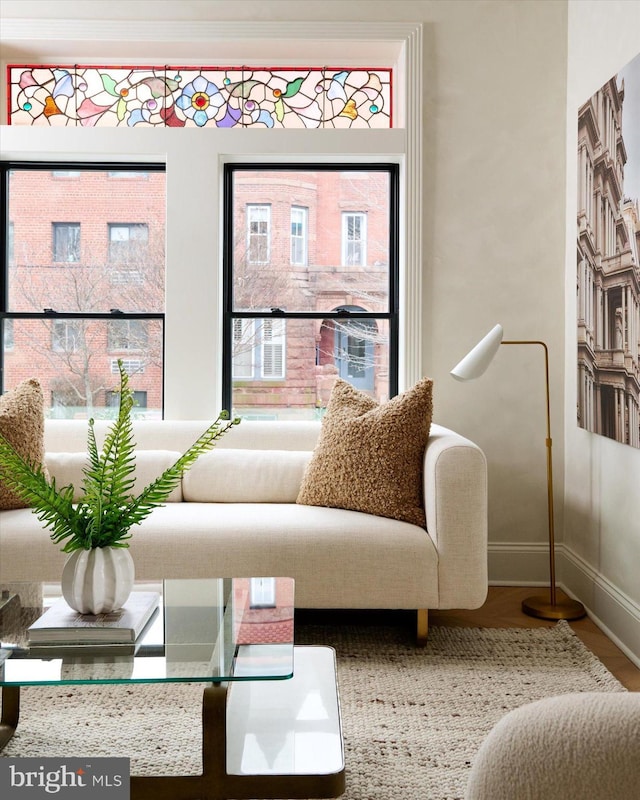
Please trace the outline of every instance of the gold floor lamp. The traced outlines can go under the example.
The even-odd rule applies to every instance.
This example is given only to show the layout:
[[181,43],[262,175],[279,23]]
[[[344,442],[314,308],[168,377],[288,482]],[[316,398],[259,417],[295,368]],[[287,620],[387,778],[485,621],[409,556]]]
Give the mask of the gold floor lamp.
[[481,376],[485,372],[501,345],[539,345],[544,349],[545,363],[546,408],[547,434],[546,440],[549,547],[550,583],[549,596],[535,596],[525,599],[522,603],[522,609],[526,614],[538,618],[556,620],[571,620],[578,619],[586,615],[585,607],[579,602],[571,599],[558,601],[556,595],[555,566],[555,551],[552,464],[552,443],[550,425],[550,403],[548,349],[544,342],[535,340],[503,340],[503,327],[498,324],[455,366],[450,375],[461,381],[472,380]]

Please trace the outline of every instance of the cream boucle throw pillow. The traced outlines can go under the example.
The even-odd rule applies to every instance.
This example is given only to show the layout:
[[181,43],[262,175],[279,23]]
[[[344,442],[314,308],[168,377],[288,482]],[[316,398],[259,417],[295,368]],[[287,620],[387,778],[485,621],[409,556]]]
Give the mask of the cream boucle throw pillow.
[[423,459],[432,417],[432,379],[423,379],[411,389],[381,405],[343,380],[338,378],[332,390],[317,446],[305,474],[297,500],[299,504],[345,508],[409,522],[425,527],[425,518],[422,485]]
[[[13,389],[0,396],[0,431],[19,454],[32,465],[42,465],[44,461],[44,423],[43,396],[40,384],[36,379],[30,379],[23,382]],[[27,507],[26,503],[20,499],[4,485],[0,474],[0,509],[11,509]]]

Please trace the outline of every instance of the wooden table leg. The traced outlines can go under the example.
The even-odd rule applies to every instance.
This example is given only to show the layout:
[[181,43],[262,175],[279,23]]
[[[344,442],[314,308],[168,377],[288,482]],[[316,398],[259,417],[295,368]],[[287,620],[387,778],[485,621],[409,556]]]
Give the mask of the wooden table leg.
[[20,686],[2,686],[2,706],[0,720],[0,752],[12,737],[15,732],[19,719],[20,697]]
[[202,719],[202,755],[203,771],[201,775],[187,776],[132,776],[130,783],[131,800],[226,800],[230,797],[226,771],[226,708],[228,684],[224,683],[205,687],[203,694]]

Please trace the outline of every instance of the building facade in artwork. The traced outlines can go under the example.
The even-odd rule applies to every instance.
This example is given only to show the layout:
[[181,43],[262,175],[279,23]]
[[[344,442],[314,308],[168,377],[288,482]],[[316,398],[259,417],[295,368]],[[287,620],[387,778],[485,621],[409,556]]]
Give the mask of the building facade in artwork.
[[580,108],[578,118],[577,308],[578,424],[585,429],[640,448],[640,219],[638,199],[626,196],[624,189],[624,169],[627,158],[622,132],[622,111],[624,99],[624,81],[619,86],[615,75]]

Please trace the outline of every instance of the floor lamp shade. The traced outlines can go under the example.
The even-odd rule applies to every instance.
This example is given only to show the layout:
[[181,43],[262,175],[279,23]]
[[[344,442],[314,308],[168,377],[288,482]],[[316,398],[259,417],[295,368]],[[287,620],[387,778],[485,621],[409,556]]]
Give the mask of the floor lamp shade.
[[501,345],[540,345],[544,351],[546,410],[547,492],[548,526],[549,534],[549,566],[550,574],[549,597],[537,596],[525,599],[522,603],[522,611],[537,618],[556,620],[563,619],[578,619],[586,614],[584,607],[580,602],[570,599],[559,601],[556,595],[555,572],[555,544],[553,498],[552,455],[552,446],[550,416],[549,361],[547,344],[538,340],[503,340],[503,327],[498,324],[451,370],[451,375],[458,380],[465,381],[472,380],[479,377],[485,372]]
[[501,325],[497,324],[454,368],[450,373],[454,378],[461,381],[471,380],[479,377],[485,372],[498,350],[503,338],[503,329]]

